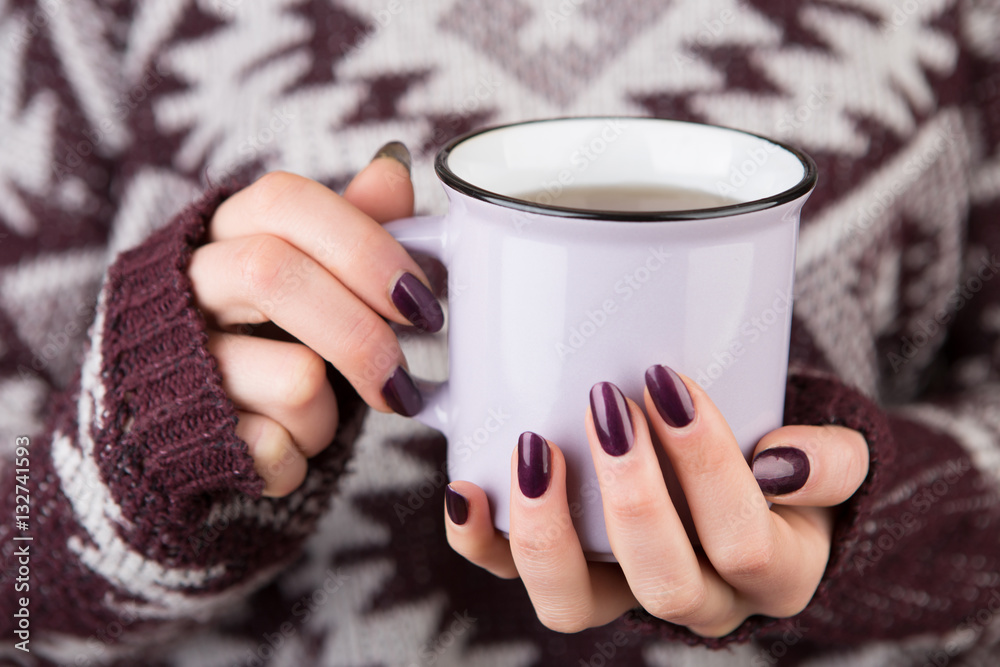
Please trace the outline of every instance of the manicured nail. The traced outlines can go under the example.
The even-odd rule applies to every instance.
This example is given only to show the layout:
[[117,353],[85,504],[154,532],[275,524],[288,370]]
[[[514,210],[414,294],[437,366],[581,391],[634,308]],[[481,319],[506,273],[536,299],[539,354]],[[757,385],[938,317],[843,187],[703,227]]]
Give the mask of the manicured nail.
[[671,368],[661,365],[655,365],[646,370],[645,381],[653,402],[661,418],[670,426],[676,428],[682,428],[690,424],[694,417],[694,411],[693,402],[689,392],[679,376]]
[[382,394],[388,405],[393,411],[404,416],[411,417],[420,412],[423,406],[423,399],[412,379],[402,366],[398,366],[382,387]]
[[634,443],[634,429],[626,399],[620,390],[613,383],[601,382],[594,385],[590,393],[590,401],[594,424],[601,446],[609,455],[620,456],[630,451]]
[[446,509],[449,517],[454,524],[459,525],[464,525],[468,518],[468,500],[461,494],[453,489],[449,483],[446,487],[445,495]]
[[809,476],[810,468],[808,457],[803,450],[792,447],[774,447],[763,451],[754,458],[752,464],[753,473],[763,493],[774,496],[788,494],[801,489],[805,484]]
[[420,280],[410,273],[404,273],[397,281],[391,292],[391,299],[401,314],[413,324],[423,330],[431,333],[439,331],[442,327],[444,322],[444,315],[440,304],[433,294]]
[[535,433],[529,432],[523,432],[519,439],[518,481],[522,494],[529,498],[536,498],[544,494],[549,485],[551,474],[551,452],[545,440]]
[[372,160],[385,157],[395,160],[404,166],[409,174],[412,162],[410,153],[404,144],[398,141],[390,141],[384,145],[377,151]]

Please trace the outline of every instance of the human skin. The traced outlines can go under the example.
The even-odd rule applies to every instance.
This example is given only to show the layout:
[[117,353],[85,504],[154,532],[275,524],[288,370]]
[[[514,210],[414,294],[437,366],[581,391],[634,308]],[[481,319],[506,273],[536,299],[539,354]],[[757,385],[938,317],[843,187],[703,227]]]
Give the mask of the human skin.
[[[450,484],[445,519],[449,542],[460,555],[502,578],[521,577],[541,621],[551,629],[569,633],[608,623],[639,604],[650,613],[706,636],[724,636],[753,613],[785,618],[802,610],[815,593],[830,554],[834,507],[852,496],[868,474],[868,447],[860,433],[842,427],[784,426],[762,437],[754,453],[796,450],[809,464],[798,489],[784,494],[767,482],[766,465],[748,466],[724,418],[697,383],[672,373],[677,382],[666,388],[647,382],[644,408],[621,396],[618,414],[599,401],[581,406],[604,503],[605,523],[618,564],[587,562],[571,521],[565,486],[565,462],[557,444],[540,437],[521,439],[534,447],[512,443],[510,539],[495,530],[485,492],[461,479]],[[247,444],[269,496],[283,497],[299,486],[306,475],[307,461],[331,442],[338,423],[336,399],[325,375],[325,360],[337,367],[372,409],[410,413],[415,406],[406,400],[406,361],[388,321],[438,326],[435,311],[420,289],[429,282],[417,264],[380,224],[413,214],[413,192],[406,158],[378,157],[351,182],[342,196],[307,178],[279,172],[269,174],[222,203],[210,223],[207,243],[194,252],[188,269],[197,303],[209,326],[209,349],[218,362],[224,388],[238,410],[237,433]],[[649,431],[664,447],[689,505],[701,547],[693,546],[668,495]],[[281,327],[292,341],[247,334],[266,321]],[[401,278],[406,275],[413,301],[399,300]],[[414,323],[414,302],[422,309]]]

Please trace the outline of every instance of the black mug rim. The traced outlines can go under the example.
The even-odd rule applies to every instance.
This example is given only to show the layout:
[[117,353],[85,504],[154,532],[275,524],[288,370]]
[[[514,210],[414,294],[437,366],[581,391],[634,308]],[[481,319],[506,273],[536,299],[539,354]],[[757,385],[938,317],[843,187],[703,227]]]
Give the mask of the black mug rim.
[[[455,190],[481,201],[534,214],[601,221],[645,222],[698,220],[733,216],[768,209],[788,203],[806,195],[815,187],[818,177],[817,166],[810,156],[798,148],[763,135],[721,125],[646,116],[564,116],[507,123],[481,127],[462,134],[448,141],[438,152],[435,159],[435,170],[442,183]],[[448,165],[448,157],[458,145],[481,134],[524,125],[566,121],[568,120],[592,120],[599,121],[632,120],[666,121],[726,130],[753,137],[778,146],[795,156],[803,164],[804,172],[799,182],[784,191],[762,198],[718,207],[667,211],[624,211],[572,208],[534,202],[496,193],[476,185],[456,175]]]

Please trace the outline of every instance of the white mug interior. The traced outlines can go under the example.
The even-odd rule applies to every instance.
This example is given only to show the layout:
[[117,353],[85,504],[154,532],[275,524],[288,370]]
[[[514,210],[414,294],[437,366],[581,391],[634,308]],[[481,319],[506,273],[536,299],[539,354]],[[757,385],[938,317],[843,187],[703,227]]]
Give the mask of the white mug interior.
[[[736,201],[735,206],[761,208],[793,199],[801,194],[798,190],[813,178],[814,168],[808,158],[792,148],[766,138],[738,130],[665,119],[622,117],[618,118],[569,118],[535,121],[484,130],[458,140],[439,156],[438,170],[445,182],[478,197],[518,200],[533,207],[560,209],[547,204],[544,195],[532,201],[521,199],[528,193],[557,193],[567,187],[621,186],[668,186],[714,193]],[[714,208],[722,215],[733,215],[733,205]]]

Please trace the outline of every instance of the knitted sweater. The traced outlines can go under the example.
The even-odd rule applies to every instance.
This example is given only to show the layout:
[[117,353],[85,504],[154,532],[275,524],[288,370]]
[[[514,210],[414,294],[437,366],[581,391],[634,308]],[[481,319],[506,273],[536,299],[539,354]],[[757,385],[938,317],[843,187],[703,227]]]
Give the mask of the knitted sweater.
[[[693,665],[986,665],[1000,640],[1000,256],[1000,6],[992,0],[724,0],[528,3],[483,0],[369,3],[358,0],[0,0],[0,637],[0,663],[27,665]],[[815,157],[822,178],[801,219],[786,423],[846,425],[865,434],[871,450],[871,473],[857,494],[839,509],[828,569],[809,607],[793,619],[752,618],[722,640],[704,640],[638,610],[605,627],[563,636],[541,627],[520,582],[498,580],[450,552],[443,529],[444,443],[441,436],[401,417],[370,414],[331,367],[342,419],[334,444],[311,461],[304,485],[285,499],[266,499],[245,445],[234,435],[235,409],[225,395],[185,270],[218,203],[267,169],[285,168],[341,189],[386,140],[401,139],[412,149],[418,209],[438,213],[445,205],[429,164],[443,141],[474,126],[538,117],[585,114],[653,115],[734,126],[793,142]],[[419,374],[444,374],[443,340],[408,341],[404,351]]]

